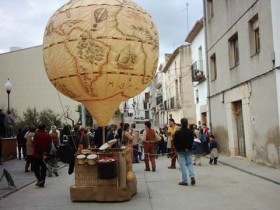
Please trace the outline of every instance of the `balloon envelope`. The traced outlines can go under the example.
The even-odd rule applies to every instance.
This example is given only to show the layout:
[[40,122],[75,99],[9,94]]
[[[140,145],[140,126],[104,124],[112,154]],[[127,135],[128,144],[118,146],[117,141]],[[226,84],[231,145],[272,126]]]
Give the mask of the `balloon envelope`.
[[84,104],[94,117],[98,124],[102,126],[106,126],[121,102],[141,93],[149,84],[153,78],[158,64],[158,36],[156,28],[149,14],[134,2],[126,0],[72,0],[67,3],[58,9],[50,19],[45,30],[43,47],[44,51],[44,65],[49,79],[52,83],[60,92],[69,97]]

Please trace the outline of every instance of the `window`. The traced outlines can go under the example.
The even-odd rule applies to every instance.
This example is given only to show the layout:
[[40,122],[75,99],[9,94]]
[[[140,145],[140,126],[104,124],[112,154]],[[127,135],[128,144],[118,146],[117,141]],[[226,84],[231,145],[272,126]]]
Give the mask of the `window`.
[[149,101],[150,94],[151,93],[147,92],[145,94],[145,101]]
[[175,107],[175,103],[174,98],[173,96],[170,100],[170,109],[174,109]]
[[214,16],[213,1],[214,0],[207,0],[207,14],[208,20],[211,20]]
[[251,55],[254,55],[259,53],[260,51],[260,41],[259,26],[258,15],[255,15],[249,22],[249,29],[250,41]]
[[199,64],[199,66],[198,64],[199,70],[203,71],[203,65],[202,58],[203,60],[202,55],[202,47],[201,45],[198,49]]
[[147,102],[143,102],[143,106],[145,110],[148,109],[148,103]]
[[229,40],[229,56],[230,64],[230,68],[232,68],[238,65],[239,63],[239,48],[238,39],[238,35],[237,33],[233,35]]
[[216,80],[217,76],[217,67],[216,60],[216,56],[214,53],[210,58],[210,63],[211,77],[211,81],[212,81]]
[[145,119],[149,119],[150,118],[150,114],[149,111],[145,111]]

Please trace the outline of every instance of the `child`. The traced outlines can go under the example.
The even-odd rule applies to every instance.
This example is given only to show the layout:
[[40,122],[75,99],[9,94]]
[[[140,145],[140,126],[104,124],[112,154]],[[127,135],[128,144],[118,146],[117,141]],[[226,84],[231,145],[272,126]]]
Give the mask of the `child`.
[[210,143],[210,162],[208,163],[212,164],[214,159],[214,165],[217,165],[218,153],[218,148],[217,150],[218,145],[214,138],[215,138],[214,135],[211,134],[209,137]]
[[192,151],[194,156],[193,161],[193,165],[196,165],[201,166],[201,157],[204,153],[203,145],[199,139],[197,137],[195,133],[194,136],[194,140],[192,148]]

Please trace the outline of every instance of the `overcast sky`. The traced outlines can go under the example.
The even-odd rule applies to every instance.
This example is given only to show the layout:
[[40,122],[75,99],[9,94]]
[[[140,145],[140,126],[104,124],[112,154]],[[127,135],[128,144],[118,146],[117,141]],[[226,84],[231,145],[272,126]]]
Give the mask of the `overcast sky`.
[[[58,8],[70,0],[0,0],[0,49],[0,53],[8,52],[11,47],[18,47],[27,48],[43,44],[43,38],[45,27],[49,19]],[[196,21],[200,19],[203,15],[203,0],[133,0],[148,12],[152,17],[158,29],[160,46],[160,61],[163,60],[164,53],[173,53],[174,50],[181,45],[186,44],[184,41],[188,33],[188,28],[190,31]]]

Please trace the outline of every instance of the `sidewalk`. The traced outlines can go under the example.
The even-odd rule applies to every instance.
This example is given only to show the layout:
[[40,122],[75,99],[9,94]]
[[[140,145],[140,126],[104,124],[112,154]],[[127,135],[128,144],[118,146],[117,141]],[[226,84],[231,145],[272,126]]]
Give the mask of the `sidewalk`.
[[[14,159],[16,160],[12,160],[4,162],[3,165],[0,165],[0,179],[5,168],[8,171],[12,178],[16,187],[9,186],[7,181],[5,177],[3,177],[0,183],[0,200],[6,197],[14,192],[23,188],[35,182],[36,180],[35,176],[30,173],[24,173],[25,160],[20,160]],[[280,185],[280,170],[257,164],[258,163],[251,162],[247,159],[242,157],[233,157],[220,155],[218,161],[219,164],[223,164],[229,166],[247,173],[258,177],[274,183]],[[60,168],[65,166],[61,161],[59,163]]]
[[247,159],[243,157],[237,156],[226,156],[220,155],[218,159],[218,162],[223,164],[245,172],[247,173],[258,177],[274,183],[280,185],[280,170],[266,166],[258,164]]
[[[31,184],[36,182],[36,178],[35,175],[30,172],[25,173],[25,160],[12,159],[14,160],[4,161],[2,166],[1,164],[0,167],[0,178],[2,177],[2,181],[1,179],[0,186],[0,200],[4,198],[12,193],[25,187]],[[9,184],[5,176],[1,176],[3,175],[3,169],[6,169],[11,176],[14,182],[15,186],[9,186]],[[59,166],[64,167],[64,164],[61,162],[59,162]]]

